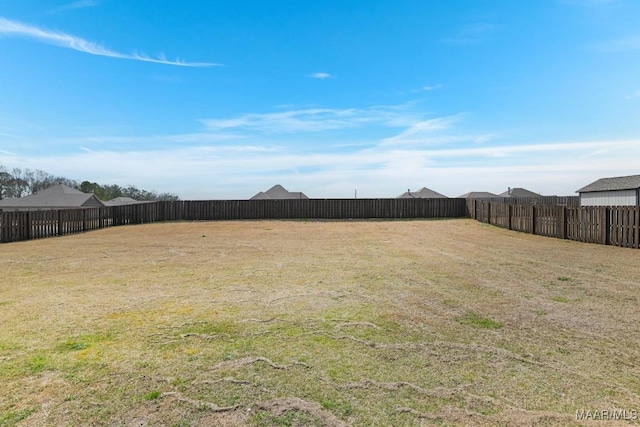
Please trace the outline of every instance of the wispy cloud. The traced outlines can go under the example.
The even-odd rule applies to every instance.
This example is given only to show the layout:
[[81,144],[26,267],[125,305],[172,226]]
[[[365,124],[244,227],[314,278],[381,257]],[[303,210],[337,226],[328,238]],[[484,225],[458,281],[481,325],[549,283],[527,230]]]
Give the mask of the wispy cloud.
[[257,114],[247,114],[227,119],[206,119],[201,121],[209,131],[231,131],[287,134],[305,132],[316,132],[359,127],[365,124],[373,124],[390,127],[400,127],[409,125],[417,121],[417,116],[397,106],[389,107],[374,107],[366,109],[350,108],[346,109],[312,108],[271,113]]
[[95,0],[81,0],[62,5],[52,10],[48,13],[56,13],[73,10],[87,8],[91,7],[95,7],[99,5],[99,2]]
[[317,72],[309,75],[309,77],[316,79],[324,80],[325,79],[332,78],[335,77],[330,74],[331,73],[322,72]]
[[163,54],[155,58],[142,54],[124,54],[109,49],[97,43],[93,42],[71,35],[61,32],[49,30],[0,17],[0,35],[22,37],[33,39],[40,42],[74,50],[89,54],[114,58],[133,60],[177,66],[190,67],[208,67],[221,65],[213,63],[206,63],[188,62],[180,59],[172,60],[168,60]]
[[[448,117],[436,118],[417,122],[413,124],[399,134],[393,137],[387,138],[382,141],[383,144],[400,144],[404,145],[411,144],[424,144],[429,141],[433,142],[433,137],[438,135],[439,133],[442,138],[442,131],[450,129],[453,124],[460,119],[460,115]],[[450,136],[446,134],[446,138],[450,138]],[[447,139],[441,140],[439,141],[444,141]]]
[[441,84],[437,84],[439,85],[428,85],[421,87],[422,88],[412,90],[412,92],[428,92],[436,90],[443,88],[443,85]]

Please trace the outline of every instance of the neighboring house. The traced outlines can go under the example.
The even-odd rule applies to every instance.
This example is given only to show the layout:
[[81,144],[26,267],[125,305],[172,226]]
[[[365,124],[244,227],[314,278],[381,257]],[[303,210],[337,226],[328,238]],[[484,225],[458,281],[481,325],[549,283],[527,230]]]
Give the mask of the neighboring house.
[[134,204],[144,203],[129,197],[117,197],[105,202],[104,203],[105,206],[118,206]]
[[510,197],[525,198],[529,198],[540,197],[541,195],[523,188],[511,188],[509,187],[507,191],[500,194],[499,197]]
[[640,175],[634,175],[621,177],[603,178],[598,180],[576,191],[579,195],[581,206],[640,206]]
[[448,197],[425,187],[416,192],[412,192],[410,189],[396,198],[448,198]]
[[66,185],[55,185],[31,195],[23,197],[0,200],[0,210],[11,211],[37,210],[58,209],[88,208],[93,207],[102,207],[105,205],[93,194],[84,193]]
[[280,185],[275,185],[270,189],[265,192],[259,192],[249,200],[255,200],[278,199],[309,199],[304,193],[300,192],[290,192]]
[[470,192],[465,194],[458,197],[458,198],[473,199],[494,198],[500,197],[498,195],[488,192]]

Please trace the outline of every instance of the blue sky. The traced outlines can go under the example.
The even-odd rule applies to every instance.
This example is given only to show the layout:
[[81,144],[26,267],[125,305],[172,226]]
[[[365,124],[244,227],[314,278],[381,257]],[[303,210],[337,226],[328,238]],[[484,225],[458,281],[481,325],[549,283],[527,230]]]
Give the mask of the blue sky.
[[0,165],[36,169],[71,178],[175,193],[184,199],[246,198],[277,183],[313,197],[368,197],[390,197],[425,186],[452,197],[471,191],[503,192],[509,187],[523,187],[540,193],[566,195],[601,177],[640,174],[640,2],[633,0],[470,0],[466,1],[430,0],[219,0],[203,2],[100,0],[0,0]]

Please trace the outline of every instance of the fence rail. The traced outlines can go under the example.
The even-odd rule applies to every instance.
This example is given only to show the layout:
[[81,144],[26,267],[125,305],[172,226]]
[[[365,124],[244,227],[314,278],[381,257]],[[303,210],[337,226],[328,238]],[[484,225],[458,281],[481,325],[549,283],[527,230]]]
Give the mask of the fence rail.
[[511,196],[507,197],[495,196],[497,197],[483,197],[482,199],[478,199],[486,202],[503,204],[520,205],[554,206],[580,206],[580,200],[579,196],[548,196],[526,197],[515,197]]
[[468,217],[500,227],[533,234],[590,243],[595,243],[623,247],[640,248],[640,207],[634,206],[590,207],[562,206],[527,205],[514,205],[502,203],[490,202],[486,200],[475,199],[466,201]]
[[223,200],[201,201],[165,201],[108,207],[77,209],[0,212],[0,243],[28,240],[71,234],[113,226],[149,223],[161,221],[204,220],[281,219],[368,219],[437,218],[458,218],[466,216],[466,208],[465,199],[290,199],[288,200]]

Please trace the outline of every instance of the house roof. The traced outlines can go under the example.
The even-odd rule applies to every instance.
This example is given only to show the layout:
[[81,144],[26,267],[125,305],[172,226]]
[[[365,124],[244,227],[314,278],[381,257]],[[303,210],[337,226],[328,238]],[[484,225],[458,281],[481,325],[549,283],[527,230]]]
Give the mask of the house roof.
[[105,206],[117,206],[133,204],[138,204],[142,202],[129,197],[117,197],[105,202],[104,203]]
[[95,195],[81,192],[67,185],[59,184],[47,188],[31,195],[19,198],[12,198],[0,200],[0,209],[58,209],[87,207],[98,207],[104,205]]
[[499,197],[499,196],[493,193],[487,192],[470,192],[465,194],[458,197],[459,198],[479,199],[480,198],[490,198]]
[[281,185],[277,184],[265,192],[260,192],[251,198],[251,200],[277,199],[309,199],[304,193],[300,192],[291,192],[287,190],[283,187]]
[[502,193],[498,196],[503,197],[540,197],[540,194],[533,192],[523,188],[511,188],[505,192]]
[[627,176],[606,178],[602,178],[576,191],[577,193],[588,192],[610,191],[635,189],[640,188],[640,175],[633,175],[631,176]]
[[418,191],[408,191],[404,193],[396,198],[448,198],[444,195],[425,187],[424,187]]

